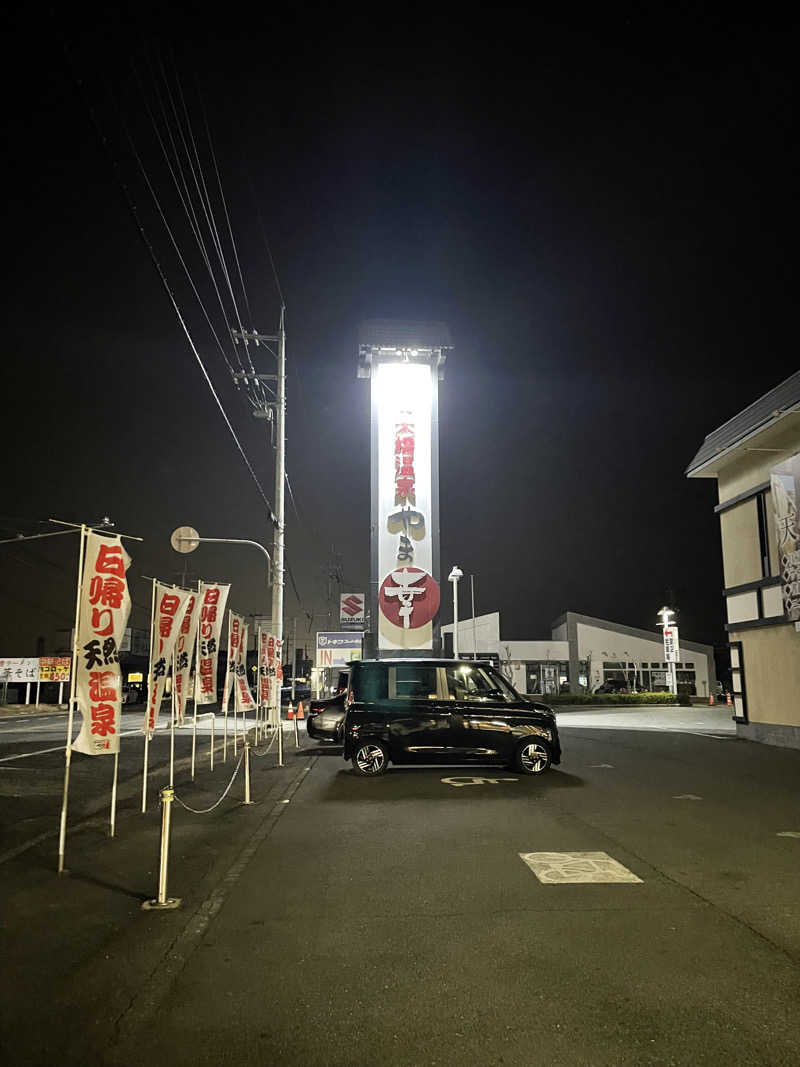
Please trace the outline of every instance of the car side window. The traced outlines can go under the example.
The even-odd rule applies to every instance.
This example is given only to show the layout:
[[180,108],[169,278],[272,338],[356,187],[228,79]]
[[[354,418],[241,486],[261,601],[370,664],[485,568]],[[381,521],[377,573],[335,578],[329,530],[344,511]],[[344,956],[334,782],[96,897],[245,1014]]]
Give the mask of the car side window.
[[399,664],[389,668],[389,699],[401,701],[416,700],[434,700],[437,696],[437,672],[435,667],[410,664]]
[[474,667],[464,663],[446,667],[445,671],[448,697],[453,700],[480,703],[506,703],[506,697],[502,690],[496,685],[495,680],[480,667]]

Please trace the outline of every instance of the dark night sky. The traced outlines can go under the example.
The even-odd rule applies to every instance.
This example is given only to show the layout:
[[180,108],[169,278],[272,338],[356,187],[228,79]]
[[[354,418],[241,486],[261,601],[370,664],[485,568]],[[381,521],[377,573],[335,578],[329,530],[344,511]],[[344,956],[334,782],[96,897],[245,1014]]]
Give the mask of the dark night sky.
[[[403,8],[403,23],[370,33],[365,19],[325,26],[313,8],[260,21],[225,8],[212,25],[171,10],[105,24],[12,16],[5,121],[9,160],[4,233],[8,273],[3,330],[3,532],[35,532],[49,515],[80,521],[111,515],[120,530],[147,538],[132,550],[133,625],[145,626],[149,599],[142,573],[174,580],[182,562],[167,545],[172,528],[188,522],[207,535],[270,538],[263,507],[209,394],[120,192],[118,175],[127,183],[231,417],[272,498],[273,474],[262,431],[231,384],[151,206],[124,137],[127,124],[200,284],[200,263],[159,155],[132,69],[151,87],[148,55],[180,73],[192,107],[198,79],[208,110],[257,327],[272,332],[279,309],[247,178],[251,177],[286,296],[288,341],[288,468],[302,523],[288,505],[287,549],[303,606],[287,585],[285,616],[307,634],[306,612],[327,612],[325,566],[332,543],[341,557],[345,591],[367,589],[369,563],[368,385],[355,379],[357,323],[370,316],[445,320],[456,342],[440,392],[442,565],[475,573],[478,611],[500,610],[507,639],[546,637],[550,621],[566,608],[651,629],[663,600],[674,596],[686,638],[722,641],[722,580],[714,482],[688,482],[682,472],[706,434],[797,368],[790,316],[793,85],[790,25],[708,19],[655,21],[633,16],[592,25],[510,20],[501,10],[492,27]],[[0,654],[34,654],[36,636],[70,624],[74,547],[68,538],[0,549]],[[205,576],[233,579],[232,606],[249,613],[265,610],[260,556],[208,546],[188,559]],[[90,119],[90,105],[110,146],[105,152]]]

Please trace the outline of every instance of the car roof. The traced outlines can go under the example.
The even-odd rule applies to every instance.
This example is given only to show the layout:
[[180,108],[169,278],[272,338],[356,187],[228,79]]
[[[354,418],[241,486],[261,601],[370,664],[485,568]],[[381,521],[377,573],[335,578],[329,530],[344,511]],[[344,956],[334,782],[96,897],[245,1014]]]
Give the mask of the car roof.
[[465,659],[408,657],[393,657],[389,658],[351,661],[351,667],[357,664],[369,664],[394,665],[400,664],[407,665],[450,666],[457,664],[469,665],[494,666],[489,659],[469,660]]

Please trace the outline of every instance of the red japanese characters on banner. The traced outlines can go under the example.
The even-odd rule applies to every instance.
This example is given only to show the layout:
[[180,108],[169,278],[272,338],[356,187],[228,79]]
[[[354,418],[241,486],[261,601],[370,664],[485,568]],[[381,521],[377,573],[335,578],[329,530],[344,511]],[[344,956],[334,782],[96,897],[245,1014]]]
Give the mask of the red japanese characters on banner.
[[91,755],[118,753],[119,749],[121,702],[121,675],[118,652],[130,611],[130,598],[125,575],[131,560],[123,548],[119,537],[106,537],[89,530],[87,535],[77,636],[76,699],[82,718],[81,730],[71,748],[75,751]]
[[227,715],[229,704],[230,695],[234,687],[235,676],[242,636],[243,624],[243,618],[229,610],[228,615],[228,637],[226,669],[221,707],[223,714]]
[[278,640],[271,633],[260,631],[259,636],[259,701],[262,705],[274,707],[279,706],[280,696],[280,686],[283,679],[282,660],[282,641]]
[[377,491],[374,495],[374,538],[377,542],[377,578],[380,591],[377,610],[378,648],[397,651],[433,648],[434,623],[439,607],[439,589],[434,577],[434,502],[433,498],[435,387],[430,366],[420,363],[387,361],[378,363],[372,374],[373,407],[377,418],[376,445]]
[[151,637],[151,657],[148,692],[148,704],[142,731],[149,734],[155,730],[159,715],[164,692],[167,672],[171,665],[172,654],[177,641],[185,614],[188,600],[194,595],[189,591],[155,582],[155,608],[153,617]]
[[198,640],[199,658],[196,668],[198,677],[196,689],[196,700],[198,705],[215,703],[217,699],[217,671],[222,625],[230,586],[218,583],[212,584],[201,582],[199,596]]
[[241,639],[238,646],[237,659],[235,669],[235,708],[237,712],[245,712],[255,710],[256,705],[249,687],[247,676],[247,662],[248,628],[240,618],[241,628]]
[[415,490],[414,459],[414,424],[410,422],[404,422],[396,425],[395,430],[395,504],[412,504],[416,503]]
[[269,642],[274,640],[270,634],[265,631],[258,630],[258,700],[260,707],[269,706],[270,700],[269,647]]
[[185,611],[176,642],[174,655],[176,704],[177,720],[179,725],[183,725],[186,702],[191,695],[188,691],[192,659],[200,613],[197,609],[199,602],[199,594],[192,593],[187,601]]

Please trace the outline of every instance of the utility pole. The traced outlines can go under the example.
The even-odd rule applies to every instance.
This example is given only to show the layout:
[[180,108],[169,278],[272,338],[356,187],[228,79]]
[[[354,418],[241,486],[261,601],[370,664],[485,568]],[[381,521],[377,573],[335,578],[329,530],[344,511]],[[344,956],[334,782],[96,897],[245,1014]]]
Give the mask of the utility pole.
[[[271,402],[263,402],[253,413],[255,417],[272,421],[274,411],[276,431],[275,484],[275,514],[270,516],[274,529],[272,564],[272,599],[271,624],[274,635],[282,650],[283,632],[285,518],[285,417],[286,409],[285,386],[285,307],[282,303],[278,335],[267,335],[252,331],[231,329],[231,333],[237,345],[241,340],[246,346],[252,341],[257,346],[263,343],[269,348],[270,342],[277,345],[277,374],[254,374],[246,371],[233,374],[234,382],[249,381],[252,377],[263,383],[268,381],[276,383],[275,400]],[[270,712],[272,725],[278,725],[279,708],[272,708]]]
[[[284,509],[285,467],[285,308],[282,304],[281,310],[278,340],[277,395],[277,437],[275,479],[275,493],[276,523],[274,533],[273,566],[272,628],[282,657],[283,637],[284,573],[285,514]],[[275,725],[279,725],[280,705],[274,711]]]

